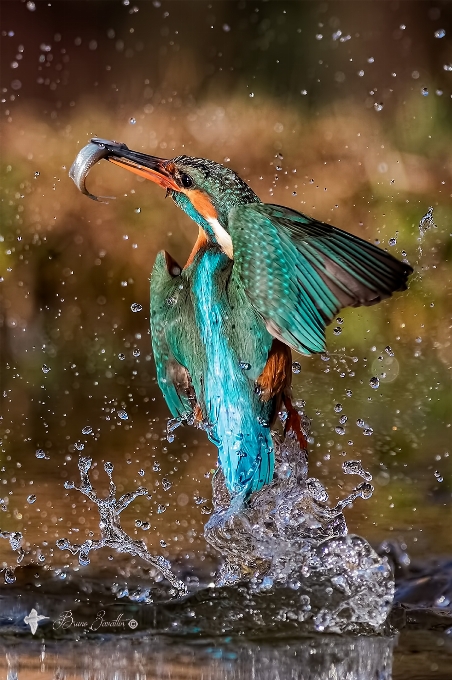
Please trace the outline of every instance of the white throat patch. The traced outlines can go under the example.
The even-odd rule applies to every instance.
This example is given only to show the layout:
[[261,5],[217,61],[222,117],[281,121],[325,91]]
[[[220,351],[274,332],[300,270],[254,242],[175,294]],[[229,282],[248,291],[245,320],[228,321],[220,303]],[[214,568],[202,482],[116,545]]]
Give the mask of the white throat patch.
[[233,249],[232,240],[230,236],[222,226],[216,218],[207,217],[206,220],[211,226],[214,232],[216,238],[219,244],[227,256],[232,260],[233,258]]

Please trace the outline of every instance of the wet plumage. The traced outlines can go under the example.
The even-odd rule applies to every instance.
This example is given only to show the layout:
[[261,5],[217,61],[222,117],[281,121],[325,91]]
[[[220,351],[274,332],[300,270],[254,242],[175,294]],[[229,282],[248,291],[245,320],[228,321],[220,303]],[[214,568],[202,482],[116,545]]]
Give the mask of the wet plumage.
[[[103,157],[164,187],[176,203],[199,225],[199,236],[186,264],[182,269],[165,251],[158,255],[151,277],[151,330],[158,382],[173,416],[202,425],[219,450],[219,459],[230,493],[247,496],[272,480],[274,455],[270,430],[283,401],[289,412],[288,424],[296,431],[301,445],[305,445],[297,415],[290,403],[291,357],[290,348],[304,355],[325,351],[325,329],[342,307],[374,304],[405,288],[411,267],[362,239],[285,207],[262,203],[249,186],[234,172],[212,161],[183,156],[168,161],[130,150],[124,145],[103,140],[91,140],[106,151]],[[92,148],[84,156],[90,158],[94,152]]]

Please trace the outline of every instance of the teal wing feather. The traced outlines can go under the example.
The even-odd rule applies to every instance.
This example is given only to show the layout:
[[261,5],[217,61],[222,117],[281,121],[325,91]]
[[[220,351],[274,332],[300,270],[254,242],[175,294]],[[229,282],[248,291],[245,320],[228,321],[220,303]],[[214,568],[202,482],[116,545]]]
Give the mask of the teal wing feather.
[[174,323],[174,319],[167,301],[171,294],[174,287],[174,276],[170,273],[170,269],[179,269],[166,252],[162,251],[158,253],[151,275],[150,310],[150,320],[152,344],[156,367],[157,381],[173,417],[177,418],[187,416],[193,409],[194,396],[192,392],[191,379],[186,367],[177,360],[167,339],[171,336],[171,327]]
[[231,209],[228,222],[234,253],[233,276],[240,280],[252,304],[263,318],[270,333],[302,354],[321,352],[325,350],[325,326],[329,324],[341,308],[349,306],[371,305],[391,296],[393,292],[406,289],[407,278],[413,271],[411,267],[370,243],[339,229],[282,206],[255,203],[239,206]]

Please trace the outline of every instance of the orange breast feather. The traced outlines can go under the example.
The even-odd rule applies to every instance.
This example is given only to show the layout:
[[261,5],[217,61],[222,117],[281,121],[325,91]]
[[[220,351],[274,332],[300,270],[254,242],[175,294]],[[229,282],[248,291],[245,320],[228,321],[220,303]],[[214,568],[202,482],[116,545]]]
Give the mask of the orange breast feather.
[[277,339],[274,338],[265,367],[258,379],[257,382],[262,392],[261,397],[262,401],[267,401],[276,395],[282,396],[285,389],[290,387],[292,371],[292,360],[291,351],[289,347]]

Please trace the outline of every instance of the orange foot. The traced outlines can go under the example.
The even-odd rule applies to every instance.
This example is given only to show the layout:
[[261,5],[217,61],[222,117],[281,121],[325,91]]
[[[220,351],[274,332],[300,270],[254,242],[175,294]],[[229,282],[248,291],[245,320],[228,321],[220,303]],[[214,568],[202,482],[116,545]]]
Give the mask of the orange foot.
[[291,400],[286,394],[283,398],[283,402],[288,414],[287,417],[284,428],[284,432],[285,436],[289,429],[293,431],[302,449],[307,450],[307,441],[301,427],[301,419],[297,411],[292,404]]
[[193,413],[195,423],[195,426],[199,427],[203,422],[203,416],[202,411],[198,403],[194,408]]

